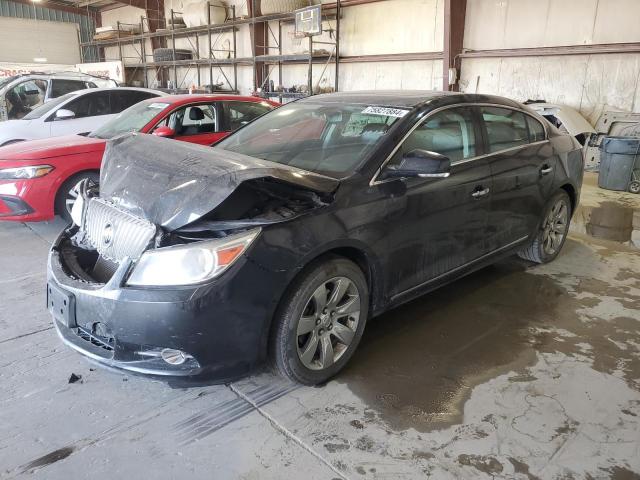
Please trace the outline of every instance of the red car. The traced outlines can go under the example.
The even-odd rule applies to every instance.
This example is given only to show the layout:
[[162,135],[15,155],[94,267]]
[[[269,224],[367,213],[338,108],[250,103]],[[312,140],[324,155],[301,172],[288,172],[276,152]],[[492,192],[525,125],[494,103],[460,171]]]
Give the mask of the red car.
[[107,139],[128,132],[140,132],[203,145],[211,145],[245,124],[275,108],[279,104],[258,98],[230,95],[177,95],[149,99],[132,106],[87,136],[75,135],[18,143],[0,148],[0,220],[25,221],[50,220],[56,213],[69,220],[71,207],[77,195],[77,186],[85,177],[98,181],[99,170]]

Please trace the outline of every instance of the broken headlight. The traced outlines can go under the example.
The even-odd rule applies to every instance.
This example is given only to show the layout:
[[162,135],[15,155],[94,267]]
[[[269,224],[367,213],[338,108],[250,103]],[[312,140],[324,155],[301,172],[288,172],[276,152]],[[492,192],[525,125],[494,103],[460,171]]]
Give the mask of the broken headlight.
[[257,228],[244,233],[213,240],[195,242],[188,244],[161,248],[146,251],[142,256],[128,279],[127,284],[134,286],[170,286],[189,285],[201,283],[217,277],[233,264],[248,248],[262,230]]

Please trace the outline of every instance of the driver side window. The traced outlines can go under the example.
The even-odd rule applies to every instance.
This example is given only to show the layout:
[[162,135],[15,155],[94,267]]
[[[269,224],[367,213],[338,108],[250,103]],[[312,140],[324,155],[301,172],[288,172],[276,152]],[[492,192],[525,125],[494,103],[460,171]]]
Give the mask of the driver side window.
[[405,154],[417,149],[439,153],[449,158],[452,164],[476,156],[476,140],[471,109],[462,107],[445,110],[432,116],[419,126],[407,137],[388,165],[395,165],[399,163]]
[[81,118],[105,115],[111,114],[110,109],[109,92],[96,92],[83,95],[64,106],[62,108],[73,112],[76,119]]
[[177,110],[172,113],[164,120],[159,123],[155,128],[162,126],[167,126],[175,130],[177,136],[186,136],[217,132],[218,128],[217,117],[215,105],[209,104],[202,104],[184,107]]

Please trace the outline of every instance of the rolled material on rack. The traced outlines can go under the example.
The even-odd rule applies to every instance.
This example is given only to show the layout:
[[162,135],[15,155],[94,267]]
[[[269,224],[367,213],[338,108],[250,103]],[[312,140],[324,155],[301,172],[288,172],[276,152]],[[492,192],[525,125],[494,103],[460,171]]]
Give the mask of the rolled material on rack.
[[[199,1],[186,4],[183,8],[183,20],[187,27],[193,27],[207,25],[208,17],[208,11],[209,7],[207,3]],[[220,24],[224,23],[227,17],[226,5],[221,0],[211,0],[209,3],[210,6],[211,24]]]
[[303,8],[318,3],[312,0],[260,0],[260,11],[261,15],[267,15],[292,12],[297,9]]

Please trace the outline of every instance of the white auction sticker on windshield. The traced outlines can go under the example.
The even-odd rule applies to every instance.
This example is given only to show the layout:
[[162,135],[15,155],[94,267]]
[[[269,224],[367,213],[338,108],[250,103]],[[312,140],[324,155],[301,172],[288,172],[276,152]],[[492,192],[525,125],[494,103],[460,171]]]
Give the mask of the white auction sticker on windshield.
[[405,116],[410,111],[405,109],[385,107],[375,106],[370,106],[361,112],[364,114],[371,114],[385,116],[398,117],[400,118]]

